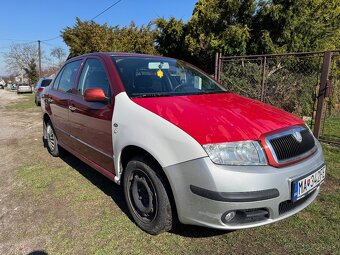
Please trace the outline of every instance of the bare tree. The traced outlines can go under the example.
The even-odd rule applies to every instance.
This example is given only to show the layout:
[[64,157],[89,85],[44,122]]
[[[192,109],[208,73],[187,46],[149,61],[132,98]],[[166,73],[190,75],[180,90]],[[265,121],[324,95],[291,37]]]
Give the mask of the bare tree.
[[50,55],[51,53],[51,56],[55,58],[57,61],[59,67],[61,67],[61,66],[66,59],[66,52],[63,48],[59,47],[56,47],[52,49]]
[[5,54],[5,61],[8,71],[13,74],[17,74],[22,72],[25,68],[29,68],[30,63],[33,59],[37,64],[38,60],[38,50],[36,45],[28,44],[13,44],[9,52]]

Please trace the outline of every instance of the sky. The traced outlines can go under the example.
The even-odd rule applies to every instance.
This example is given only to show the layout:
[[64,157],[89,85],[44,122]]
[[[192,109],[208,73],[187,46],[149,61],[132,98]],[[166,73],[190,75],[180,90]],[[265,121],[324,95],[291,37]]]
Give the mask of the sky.
[[[75,24],[75,17],[79,17],[82,21],[91,19],[117,1],[117,0],[50,0],[1,0],[0,9],[0,76],[8,74],[4,61],[4,53],[9,51],[11,45],[17,43],[27,43],[54,38],[60,35],[60,31],[64,28]],[[185,22],[191,17],[194,6],[197,0],[173,0],[169,1],[143,0],[123,0],[94,20],[101,24],[107,23],[112,26],[116,25],[123,26],[129,25],[132,20],[138,25],[146,25],[150,21],[158,17],[163,17],[167,19],[172,16],[176,17],[177,19],[182,18]],[[47,41],[41,44],[42,49],[46,55],[51,49],[57,46],[67,49],[61,37]]]

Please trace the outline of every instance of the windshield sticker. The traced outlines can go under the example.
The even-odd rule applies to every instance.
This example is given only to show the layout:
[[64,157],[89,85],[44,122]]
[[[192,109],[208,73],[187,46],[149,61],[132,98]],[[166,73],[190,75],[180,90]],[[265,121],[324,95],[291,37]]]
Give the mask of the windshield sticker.
[[160,78],[162,78],[164,75],[163,71],[160,69],[157,71],[157,76]]

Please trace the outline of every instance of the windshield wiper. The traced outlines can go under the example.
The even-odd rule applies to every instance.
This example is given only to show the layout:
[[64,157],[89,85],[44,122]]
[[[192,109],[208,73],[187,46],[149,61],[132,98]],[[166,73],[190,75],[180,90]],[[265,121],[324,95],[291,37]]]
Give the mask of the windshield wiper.
[[195,94],[217,94],[228,93],[228,91],[218,91],[214,90],[210,91],[209,90],[205,91],[202,91]]
[[197,95],[208,94],[212,94],[229,93],[226,91],[222,91],[210,90],[212,91],[206,90],[208,91],[190,92],[175,92],[157,93],[136,93],[131,94],[130,98],[139,98],[158,97],[163,97],[180,96],[184,96]]
[[141,94],[133,94],[132,93],[131,98],[139,98],[154,97],[161,97],[172,96],[172,94],[158,93],[145,93]]

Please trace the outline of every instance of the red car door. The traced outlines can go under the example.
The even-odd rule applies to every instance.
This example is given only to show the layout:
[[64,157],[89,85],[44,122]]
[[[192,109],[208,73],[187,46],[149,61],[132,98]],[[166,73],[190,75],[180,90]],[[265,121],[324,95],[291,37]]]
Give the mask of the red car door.
[[47,104],[50,109],[51,113],[51,120],[60,144],[70,146],[72,141],[69,136],[69,123],[68,125],[69,117],[69,104],[70,94],[74,85],[76,78],[81,62],[81,60],[77,60],[66,64],[61,70],[54,81],[52,88],[47,96]]
[[[70,134],[73,139],[73,144],[72,146],[76,151],[89,160],[111,172],[114,172],[112,140],[112,122],[113,106],[111,88],[106,70],[105,65],[99,58],[91,57],[86,60],[83,65],[77,86],[72,95],[70,101],[69,123],[70,129]],[[108,102],[86,102],[83,97],[84,91],[89,88],[102,88],[108,98]]]

